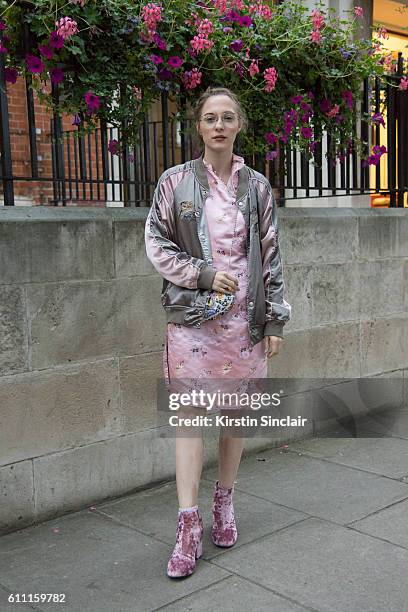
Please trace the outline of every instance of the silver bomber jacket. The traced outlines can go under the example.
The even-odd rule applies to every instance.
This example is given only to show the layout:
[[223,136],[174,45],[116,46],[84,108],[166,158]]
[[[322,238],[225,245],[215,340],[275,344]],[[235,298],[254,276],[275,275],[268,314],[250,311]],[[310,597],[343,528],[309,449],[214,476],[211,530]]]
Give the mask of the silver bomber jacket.
[[[212,266],[213,261],[210,240],[204,212],[204,203],[210,192],[205,164],[202,157],[167,169],[159,178],[145,226],[145,240],[147,257],[163,278],[161,299],[168,321],[198,328],[202,325],[205,305],[216,271]],[[238,170],[239,174],[236,201],[244,217],[248,231],[246,248],[248,265],[247,311],[250,338],[253,346],[267,335],[283,336],[283,326],[291,318],[291,306],[284,300],[284,283],[278,237],[277,209],[270,183],[264,175],[245,165]]]

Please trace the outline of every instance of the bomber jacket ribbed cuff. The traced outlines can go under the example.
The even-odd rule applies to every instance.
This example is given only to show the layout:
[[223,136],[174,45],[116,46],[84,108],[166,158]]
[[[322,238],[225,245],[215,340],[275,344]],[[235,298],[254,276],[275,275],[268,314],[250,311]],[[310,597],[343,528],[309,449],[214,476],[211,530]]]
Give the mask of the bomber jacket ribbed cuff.
[[200,271],[197,281],[197,287],[203,289],[210,289],[211,291],[216,272],[217,271],[209,266],[204,266]]
[[283,330],[284,326],[284,324],[279,323],[275,321],[269,321],[265,323],[264,332],[264,336],[275,336],[283,338],[284,336]]

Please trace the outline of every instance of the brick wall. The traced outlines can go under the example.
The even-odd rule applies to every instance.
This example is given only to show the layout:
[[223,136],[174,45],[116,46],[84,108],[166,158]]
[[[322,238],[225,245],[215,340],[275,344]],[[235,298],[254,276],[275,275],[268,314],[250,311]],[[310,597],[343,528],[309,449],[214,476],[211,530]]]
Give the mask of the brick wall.
[[[44,180],[52,178],[52,159],[51,122],[52,116],[39,101],[34,91],[36,136],[39,174],[42,180],[23,180],[31,177],[31,163],[25,85],[25,80],[20,77],[14,85],[8,85],[8,96],[9,118],[13,173],[17,179],[14,183],[14,189],[16,204],[23,205],[53,205],[53,185],[51,180]],[[71,188],[67,183],[67,192],[68,204],[79,205],[83,204],[104,206],[106,202],[102,185],[98,194],[95,184],[92,191],[89,181],[81,184],[75,179],[80,179],[78,144],[75,145],[73,135],[77,129],[72,124],[72,117],[63,117],[63,130],[72,132],[68,140],[64,140],[64,156],[65,174],[67,178],[71,178]],[[99,178],[102,179],[102,165],[100,159],[97,166],[95,146],[95,135],[91,135],[85,142],[86,164],[89,178],[90,168],[92,172],[92,178],[96,179],[99,171]],[[2,195],[2,186],[0,182],[0,198]],[[92,195],[93,202],[88,202]],[[71,152],[68,156],[68,146]]]

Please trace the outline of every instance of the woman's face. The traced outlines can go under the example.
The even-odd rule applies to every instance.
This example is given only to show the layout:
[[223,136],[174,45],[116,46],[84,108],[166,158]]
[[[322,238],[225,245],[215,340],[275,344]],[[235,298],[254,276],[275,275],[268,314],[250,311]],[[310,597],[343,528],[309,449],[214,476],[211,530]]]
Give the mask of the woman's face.
[[233,146],[236,136],[241,131],[241,121],[238,114],[238,110],[233,100],[228,95],[213,95],[207,99],[202,108],[200,120],[196,125],[198,133],[202,136],[206,151],[210,150],[217,153],[224,152],[232,152]]

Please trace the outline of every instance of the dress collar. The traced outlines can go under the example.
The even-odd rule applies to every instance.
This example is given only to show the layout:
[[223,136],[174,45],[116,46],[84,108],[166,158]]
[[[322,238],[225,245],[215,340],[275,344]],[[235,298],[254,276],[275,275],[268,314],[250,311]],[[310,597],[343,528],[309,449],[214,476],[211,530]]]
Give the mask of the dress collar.
[[[249,186],[249,172],[248,168],[245,164],[243,158],[233,154],[233,167],[232,172],[235,172],[235,169],[239,170],[238,177],[238,184],[236,196],[237,202],[244,198],[248,194]],[[191,164],[194,169],[195,175],[198,181],[208,193],[210,190],[208,179],[208,167],[203,162],[203,154],[199,158],[192,160]]]
[[[237,155],[237,154],[233,153],[232,159],[231,176],[232,177],[235,173],[236,172],[245,165],[245,162],[243,157]],[[211,171],[217,176],[216,172],[215,172],[211,163],[204,160],[204,156],[202,154],[201,158],[206,168]]]

